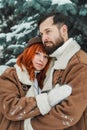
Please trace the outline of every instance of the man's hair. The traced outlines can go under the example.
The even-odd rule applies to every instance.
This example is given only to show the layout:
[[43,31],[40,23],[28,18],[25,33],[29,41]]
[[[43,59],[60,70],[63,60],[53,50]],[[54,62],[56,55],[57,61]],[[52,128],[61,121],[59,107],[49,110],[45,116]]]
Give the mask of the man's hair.
[[69,31],[70,29],[71,31],[72,26],[69,16],[63,14],[63,13],[58,12],[55,12],[51,13],[45,14],[42,16],[40,16],[40,18],[38,22],[38,29],[40,25],[40,24],[46,20],[47,18],[52,17],[53,17],[53,24],[56,25],[63,25],[63,24],[67,25]]

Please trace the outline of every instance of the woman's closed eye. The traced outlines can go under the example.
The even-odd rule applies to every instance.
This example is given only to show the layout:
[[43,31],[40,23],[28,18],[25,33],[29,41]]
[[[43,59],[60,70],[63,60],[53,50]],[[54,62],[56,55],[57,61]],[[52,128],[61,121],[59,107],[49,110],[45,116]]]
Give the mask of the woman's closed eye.
[[40,55],[40,52],[37,52],[34,54],[39,55]]

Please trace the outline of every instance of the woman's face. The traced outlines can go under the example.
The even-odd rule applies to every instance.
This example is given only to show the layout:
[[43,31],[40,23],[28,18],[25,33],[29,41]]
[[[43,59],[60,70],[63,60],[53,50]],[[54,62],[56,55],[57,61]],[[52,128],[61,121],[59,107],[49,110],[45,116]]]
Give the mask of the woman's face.
[[40,71],[41,70],[45,67],[48,61],[48,55],[42,52],[38,51],[36,51],[36,52],[33,59],[32,60],[33,65],[35,69],[36,70]]

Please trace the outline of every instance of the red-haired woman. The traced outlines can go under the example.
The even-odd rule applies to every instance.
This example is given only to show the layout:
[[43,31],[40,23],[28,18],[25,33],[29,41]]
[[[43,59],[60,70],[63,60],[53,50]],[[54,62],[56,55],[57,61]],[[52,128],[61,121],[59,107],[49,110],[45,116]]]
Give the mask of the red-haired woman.
[[[23,53],[18,56],[17,61],[14,67],[11,67],[7,69],[6,70],[1,76],[0,79],[0,130],[29,130],[33,129],[30,125],[30,118],[37,116],[41,114],[43,115],[48,113],[51,109],[51,107],[52,107],[59,102],[64,99],[71,94],[71,89],[69,86],[65,85],[62,86],[64,87],[58,87],[58,86],[51,90],[44,85],[44,82],[48,68],[50,68],[50,60],[51,60],[48,56],[44,48],[41,40],[39,37],[35,37],[30,40],[27,46],[23,52]],[[55,97],[51,97],[53,94],[57,96],[57,100]],[[47,91],[50,90],[50,92],[49,93],[45,92]],[[65,92],[66,90],[66,94]]]

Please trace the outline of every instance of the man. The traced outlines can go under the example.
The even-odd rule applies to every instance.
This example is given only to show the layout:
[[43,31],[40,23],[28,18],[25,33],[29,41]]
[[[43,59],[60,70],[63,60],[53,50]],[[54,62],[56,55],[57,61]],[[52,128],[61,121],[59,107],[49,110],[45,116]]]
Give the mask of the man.
[[68,17],[60,13],[53,13],[55,14],[50,14],[42,18],[39,22],[39,28],[40,34],[42,38],[43,43],[48,54],[55,59],[53,67],[51,69],[50,75],[48,79],[48,88],[50,85],[50,79],[52,79],[52,85],[61,84],[61,85],[65,84],[69,84],[72,88],[72,94],[67,98],[68,99],[61,102],[61,103],[52,108],[50,112],[47,114],[43,116],[41,115],[34,118],[32,118],[31,123],[33,129],[36,130],[87,130],[87,54],[82,50],[81,49],[79,45],[73,38],[69,38],[69,26],[68,21],[69,21]]

